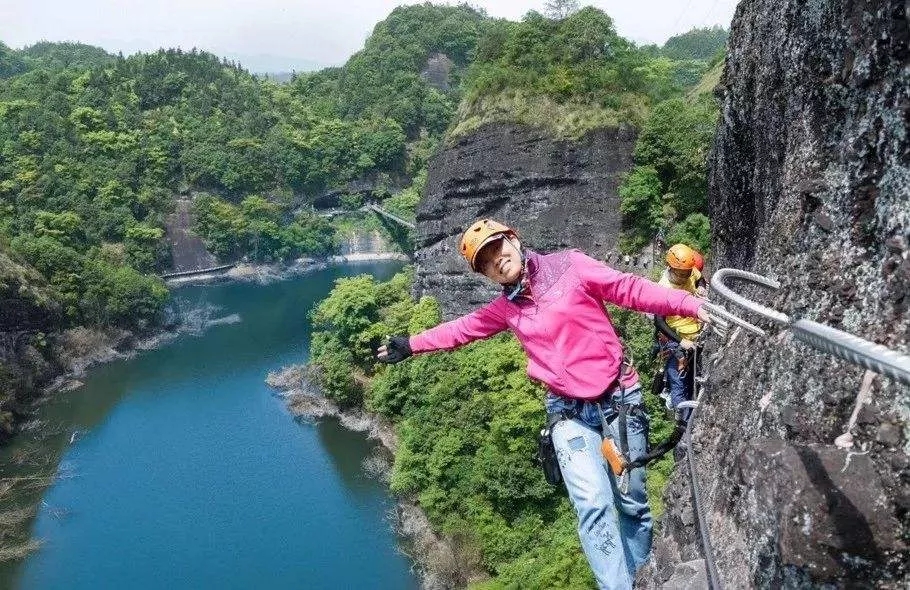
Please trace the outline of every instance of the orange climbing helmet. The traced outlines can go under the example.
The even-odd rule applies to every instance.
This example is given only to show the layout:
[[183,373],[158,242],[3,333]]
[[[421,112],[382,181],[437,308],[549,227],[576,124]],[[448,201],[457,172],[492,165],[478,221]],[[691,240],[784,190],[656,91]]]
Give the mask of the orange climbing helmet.
[[693,250],[694,256],[694,266],[699,272],[703,272],[704,268],[705,262],[704,258],[702,254],[696,250]]
[[511,228],[503,224],[491,219],[482,219],[473,223],[464,233],[461,239],[459,249],[461,254],[467,261],[472,270],[476,272],[475,261],[478,254],[484,246],[497,239],[504,237],[508,238],[517,237],[517,233]]
[[680,243],[671,246],[666,255],[666,263],[671,268],[679,270],[690,270],[696,266],[696,252],[688,246]]

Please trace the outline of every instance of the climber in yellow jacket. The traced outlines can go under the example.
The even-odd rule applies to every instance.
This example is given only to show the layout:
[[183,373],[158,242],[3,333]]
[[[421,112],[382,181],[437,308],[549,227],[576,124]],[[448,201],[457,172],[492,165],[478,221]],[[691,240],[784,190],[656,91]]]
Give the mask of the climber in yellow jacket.
[[[680,402],[692,399],[694,375],[687,374],[687,361],[690,353],[695,347],[695,342],[702,328],[702,324],[697,318],[677,315],[655,316],[654,320],[658,333],[658,345],[666,357],[665,374],[669,389],[671,407],[675,408]],[[702,256],[689,246],[680,243],[672,246],[668,251],[666,257],[667,267],[658,284],[668,287],[682,290],[699,297],[704,297],[706,293],[706,284],[699,268],[699,260],[703,268],[704,262]],[[681,417],[687,420],[689,412],[685,410]]]

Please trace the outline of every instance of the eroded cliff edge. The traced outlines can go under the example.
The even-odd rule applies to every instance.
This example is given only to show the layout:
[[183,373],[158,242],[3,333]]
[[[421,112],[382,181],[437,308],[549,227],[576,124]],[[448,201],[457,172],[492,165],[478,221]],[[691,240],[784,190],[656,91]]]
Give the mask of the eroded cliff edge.
[[[709,168],[715,267],[745,268],[780,280],[783,289],[763,300],[793,317],[817,320],[907,353],[910,293],[910,139],[910,58],[907,2],[743,0],[732,24],[726,69],[721,85],[722,115]],[[766,340],[741,334],[713,368],[705,406],[694,432],[713,543],[722,580],[728,588],[908,587],[910,499],[908,443],[909,388],[878,377],[872,383],[871,402],[863,407],[853,433],[856,445],[849,454],[832,443],[847,425],[864,372],[795,342],[785,333]],[[700,557],[683,467],[676,472],[667,493],[668,514],[655,544],[655,567],[643,585],[660,588],[680,562]]]

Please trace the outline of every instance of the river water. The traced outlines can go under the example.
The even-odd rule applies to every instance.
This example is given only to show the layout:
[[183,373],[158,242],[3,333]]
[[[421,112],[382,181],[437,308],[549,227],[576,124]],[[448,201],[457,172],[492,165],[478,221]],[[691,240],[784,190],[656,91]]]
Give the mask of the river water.
[[[398,541],[388,517],[395,505],[382,484],[366,476],[360,465],[374,445],[329,420],[316,425],[298,424],[263,382],[268,371],[307,359],[310,336],[307,314],[314,304],[327,295],[335,278],[366,272],[384,280],[401,267],[385,263],[331,268],[267,286],[238,283],[180,288],[174,297],[183,309],[211,308],[210,319],[222,319],[196,335],[184,335],[158,349],[92,369],[82,389],[57,395],[39,410],[39,418],[61,431],[40,443],[57,465],[58,480],[43,493],[31,534],[44,544],[24,562],[0,569],[1,587],[26,589],[169,588],[416,588],[409,560],[397,551]],[[28,442],[27,433],[4,453],[6,457]]]

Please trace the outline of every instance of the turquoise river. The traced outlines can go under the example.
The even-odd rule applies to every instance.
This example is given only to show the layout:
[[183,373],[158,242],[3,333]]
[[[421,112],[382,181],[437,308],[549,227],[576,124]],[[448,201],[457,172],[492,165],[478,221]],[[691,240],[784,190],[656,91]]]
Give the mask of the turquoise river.
[[[315,425],[297,422],[263,381],[269,371],[307,359],[310,336],[308,311],[327,294],[336,278],[367,272],[383,280],[401,267],[394,262],[330,268],[266,286],[238,283],[177,288],[173,300],[186,315],[216,320],[196,334],[184,334],[156,349],[91,369],[81,389],[56,395],[38,409],[38,418],[57,432],[40,443],[58,477],[39,499],[31,534],[42,545],[24,561],[0,568],[0,587],[25,589],[378,588],[417,588],[410,560],[402,555],[389,517],[395,506],[383,484],[367,476],[360,465],[375,446],[329,419]],[[26,432],[0,455],[4,463],[32,442]]]

